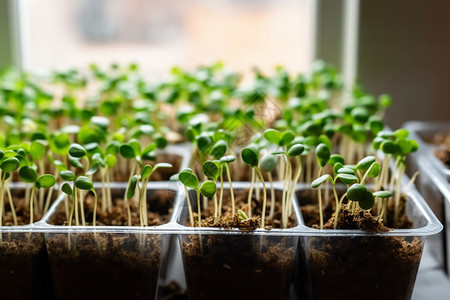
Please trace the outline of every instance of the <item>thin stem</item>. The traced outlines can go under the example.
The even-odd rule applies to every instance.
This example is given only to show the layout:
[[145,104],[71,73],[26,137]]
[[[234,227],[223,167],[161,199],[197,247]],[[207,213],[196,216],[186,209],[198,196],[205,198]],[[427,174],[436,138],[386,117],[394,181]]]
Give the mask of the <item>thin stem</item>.
[[[323,218],[322,203],[321,186],[319,186],[318,189],[318,197],[319,211],[320,225],[320,229],[323,229]],[[317,178],[319,178],[321,176],[323,168],[321,166],[319,169]]]
[[256,169],[252,168],[251,184],[250,189],[248,195],[248,217],[251,218],[252,216],[251,202],[252,198],[253,191],[255,178],[255,170]]
[[124,195],[124,201],[127,211],[128,226],[132,226],[131,213],[130,207],[129,200],[127,196],[129,190],[129,186],[128,184]]
[[[34,197],[34,193],[36,188],[35,184],[33,184],[33,187],[31,191],[30,204],[30,224],[32,224],[33,223],[34,213],[33,209],[34,205],[34,200],[33,202]],[[2,202],[3,204],[3,199]]]
[[75,203],[75,216],[76,226],[79,226],[79,222],[78,209],[79,209],[78,206],[78,195],[77,197],[78,192],[75,188],[74,186],[74,188]]
[[75,187],[74,190],[72,193],[72,203],[70,211],[69,220],[68,225],[71,226],[72,224],[72,220],[74,212],[75,204],[76,206],[75,201],[75,197],[76,199],[75,194],[76,196]]
[[338,219],[339,218],[340,206],[339,199],[336,190],[335,186],[332,182],[332,187],[335,198],[336,204],[336,213],[334,223],[334,229],[337,229]]
[[85,192],[86,191],[80,190],[80,196],[79,200],[80,206],[80,212],[82,224],[84,226],[86,226],[86,222],[84,210],[84,200],[86,195]]
[[293,195],[295,191],[295,188],[299,180],[302,170],[302,164],[300,156],[297,156],[297,163],[298,167],[296,175],[295,174],[293,185],[292,185],[289,197],[289,203],[290,203],[288,207],[288,215],[291,215],[292,211],[292,201]]
[[266,172],[268,173],[268,177],[271,187],[271,206],[269,216],[270,219],[274,219],[273,218],[275,207],[275,191],[274,189],[272,176],[271,172]]
[[266,206],[266,202],[267,194],[265,182],[262,174],[258,167],[253,168],[255,169],[263,185],[263,205],[261,219],[261,228],[264,228],[265,226],[265,220]]
[[225,165],[226,170],[229,183],[230,187],[231,198],[232,202],[232,215],[234,218],[235,214],[235,201],[233,189],[232,184],[230,173],[228,166],[229,165]]
[[217,196],[215,193],[213,198],[214,204],[214,223],[216,223],[217,219],[217,215],[218,213],[217,208],[218,210]]
[[108,167],[106,167],[106,172],[107,190],[106,188],[107,196],[107,210],[110,214],[112,211],[112,199],[111,194],[110,181],[110,177]]
[[14,204],[13,201],[10,189],[9,190],[9,185],[7,180],[6,183],[6,190],[10,206],[13,218],[14,225],[17,226],[17,217]]
[[192,228],[193,226],[194,228],[194,222],[192,208],[189,195],[188,191],[186,186],[184,186],[187,200],[189,215],[190,220]]
[[223,178],[222,169],[221,167],[220,174],[220,187],[219,204],[218,213],[218,217],[221,217],[222,213],[222,209],[223,193]]
[[93,220],[93,226],[96,226],[96,220],[97,204],[97,194],[94,188],[92,188],[91,191],[93,192],[94,196],[94,203]]
[[103,214],[106,210],[107,204],[107,198],[105,186],[105,176],[106,176],[104,168],[103,170],[102,168],[100,172],[101,182],[102,200],[102,205],[101,210]]
[[200,190],[198,190],[196,191],[197,195],[197,202],[198,218],[198,227],[201,227],[201,214],[200,197]]
[[[0,227],[1,227],[3,223],[2,224],[3,214],[3,210],[4,204],[3,206],[4,198],[4,180],[1,180],[0,185]],[[0,176],[4,175],[0,173]]]

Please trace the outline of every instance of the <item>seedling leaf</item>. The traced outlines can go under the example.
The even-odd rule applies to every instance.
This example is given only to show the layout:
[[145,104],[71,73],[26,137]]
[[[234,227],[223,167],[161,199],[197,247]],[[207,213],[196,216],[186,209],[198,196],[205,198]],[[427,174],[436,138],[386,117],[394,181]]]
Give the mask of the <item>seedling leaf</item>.
[[311,187],[315,189],[317,188],[323,183],[327,180],[331,180],[333,178],[328,174],[326,174],[316,179],[311,183]]
[[200,188],[200,191],[202,195],[208,198],[212,198],[216,192],[216,185],[214,182],[210,181],[206,181],[204,182],[203,182]]

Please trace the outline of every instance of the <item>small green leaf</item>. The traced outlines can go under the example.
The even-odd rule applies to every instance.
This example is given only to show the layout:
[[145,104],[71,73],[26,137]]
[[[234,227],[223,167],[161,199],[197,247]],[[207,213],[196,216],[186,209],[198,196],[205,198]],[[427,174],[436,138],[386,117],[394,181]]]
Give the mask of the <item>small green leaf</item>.
[[81,163],[79,158],[75,158],[71,157],[69,159],[70,166],[71,165],[77,168],[83,169],[83,165]]
[[347,174],[354,175],[356,174],[355,170],[350,168],[344,167],[343,167],[338,170],[338,174]]
[[115,166],[117,164],[117,160],[116,156],[111,154],[107,154],[105,158],[105,162],[107,166],[111,168]]
[[409,135],[409,131],[403,128],[401,128],[395,131],[394,132],[394,136],[398,139],[406,139]]
[[98,171],[99,167],[100,166],[98,162],[94,162],[89,168],[86,173],[87,177],[88,176],[95,174]]
[[373,195],[376,197],[384,198],[388,198],[392,196],[392,192],[388,191],[378,191],[373,193]]
[[326,174],[316,179],[311,183],[311,187],[315,189],[317,188],[327,180],[331,180],[333,178],[328,174]]
[[271,172],[276,169],[278,162],[278,158],[275,156],[271,154],[266,154],[262,157],[260,165],[262,171],[267,172]]
[[375,202],[375,199],[373,194],[368,190],[366,190],[365,197],[359,200],[358,205],[363,209],[368,210],[372,208]]
[[220,162],[222,163],[226,163],[228,164],[236,160],[235,156],[231,155],[226,155],[228,156],[225,156],[221,158],[220,157]]
[[279,144],[280,146],[284,146],[289,144],[294,140],[295,136],[294,132],[290,131],[292,130],[286,130],[288,131],[284,131],[281,135],[281,139]]
[[153,172],[153,167],[149,165],[145,165],[141,172],[141,174],[140,174],[142,179],[147,179]]
[[62,178],[67,181],[72,181],[76,179],[76,176],[72,171],[68,170],[63,170],[65,171],[61,171],[60,174],[61,178]]
[[139,176],[135,175],[129,180],[127,192],[127,199],[131,199],[134,195],[135,194],[136,186],[138,181],[138,177]]
[[242,222],[248,220],[249,218],[243,211],[239,209],[237,213],[239,222]]
[[156,133],[154,136],[155,144],[158,149],[163,149],[167,146],[168,142],[166,138],[161,134],[160,133]]
[[339,162],[338,162],[334,164],[333,169],[334,174],[338,174],[340,169],[343,168],[343,164]]
[[39,188],[49,188],[55,185],[56,181],[54,176],[49,174],[45,174],[41,176],[37,179],[36,186]]
[[214,158],[219,159],[226,153],[228,145],[226,141],[224,140],[219,140],[213,147],[211,150],[211,153],[210,153]]
[[203,153],[207,153],[212,142],[212,140],[210,136],[208,135],[202,135],[197,138],[197,145],[199,150]]
[[352,201],[360,201],[360,200],[365,198],[367,194],[367,189],[364,185],[358,184],[353,184],[347,191],[347,197]]
[[279,145],[279,144],[281,140],[281,132],[277,131],[279,130],[271,129],[267,129],[264,133],[264,138],[271,143]]
[[170,176],[169,181],[179,181],[179,174],[178,173],[176,174],[172,174],[174,175]]
[[3,160],[0,165],[0,170],[1,168],[4,173],[12,172],[16,170],[19,166],[20,165],[20,161],[15,157],[10,157]]
[[208,198],[212,198],[215,195],[216,191],[216,185],[214,182],[210,181],[207,181],[203,182],[200,188],[200,191],[202,195]]
[[87,152],[84,147],[78,144],[72,144],[69,149],[69,153],[72,157],[79,158],[86,156]]
[[305,147],[301,144],[295,144],[290,148],[288,152],[288,156],[297,156],[303,153],[305,149]]
[[184,170],[181,172],[180,172],[178,177],[181,182],[187,187],[194,188],[192,189],[198,190],[199,182],[199,181],[196,175],[195,175],[191,172]]
[[329,165],[333,166],[337,163],[339,163],[343,165],[345,162],[344,158],[343,157],[343,156],[336,154],[332,154],[329,159],[328,164],[331,164]]
[[141,146],[139,141],[135,139],[131,139],[128,144],[133,150],[135,156],[140,156],[142,155],[142,151]]
[[356,169],[359,170],[368,170],[371,165],[376,161],[376,158],[373,156],[367,156],[359,161],[356,165]]
[[203,172],[207,177],[211,178],[215,181],[216,181],[220,173],[220,170],[218,162],[216,162],[208,160],[203,165]]
[[248,147],[246,148],[244,148],[241,153],[241,156],[244,162],[252,167],[257,167],[259,163],[259,160],[258,153],[254,150]]
[[75,186],[80,189],[83,190],[90,190],[93,188],[93,184],[91,180],[88,177],[84,176],[79,176],[75,181]]
[[126,144],[121,144],[119,148],[119,152],[123,158],[124,157],[126,159],[132,159],[136,157],[135,151],[134,150],[130,145]]
[[25,166],[20,169],[19,174],[20,178],[24,181],[28,183],[34,183],[37,181],[38,175],[36,169],[32,168],[34,167],[27,166]]
[[370,172],[369,170],[368,176],[372,177],[370,178],[375,178],[380,174],[381,168],[380,164],[377,162],[375,162],[371,167]]
[[61,188],[62,192],[63,192],[68,195],[72,195],[73,193],[72,187],[67,183],[64,183]]
[[330,149],[323,143],[322,143],[318,145],[316,149],[316,154],[317,160],[320,166],[323,167],[325,166],[330,158],[331,154],[330,153]]
[[387,140],[383,142],[382,142],[380,146],[380,148],[384,153],[389,154],[396,154],[400,152],[400,150],[396,144],[393,141]]
[[44,145],[40,142],[39,141],[35,141],[31,143],[30,148],[29,150],[31,155],[36,159],[41,159],[44,157],[46,149]]
[[173,168],[173,165],[169,163],[165,163],[163,162],[161,163],[157,163],[154,167],[155,170],[159,168]]
[[355,175],[343,173],[341,174],[339,174],[335,177],[341,179],[342,182],[348,185],[352,184],[358,181],[358,179]]

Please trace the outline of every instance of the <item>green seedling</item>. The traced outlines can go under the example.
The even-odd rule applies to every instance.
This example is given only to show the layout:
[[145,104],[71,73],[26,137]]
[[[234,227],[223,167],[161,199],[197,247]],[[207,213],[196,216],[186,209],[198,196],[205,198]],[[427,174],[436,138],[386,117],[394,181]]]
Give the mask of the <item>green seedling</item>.
[[[10,176],[12,174],[10,173],[16,171],[20,164],[20,161],[15,157],[7,157],[7,153],[0,150],[0,227],[2,226],[2,222],[4,205],[4,197],[5,189],[7,190],[7,194],[10,195],[9,188],[6,186],[5,188],[5,182]],[[13,202],[11,197],[9,197],[9,201],[14,220],[14,224],[17,225],[17,220],[16,216]]]
[[[261,172],[259,168],[259,155],[253,148],[247,147],[242,150],[241,155],[243,161],[251,167],[255,171],[263,185],[263,203],[261,217],[261,228],[265,228],[265,218],[267,193],[266,188],[265,181]],[[249,206],[249,211],[251,210],[251,206]]]
[[[325,144],[321,143],[316,148],[316,156],[319,167],[318,174],[318,178],[322,177],[323,168],[328,162],[331,156],[329,147]],[[322,195],[320,185],[318,187],[318,202],[319,206],[320,224],[320,229],[323,229],[323,221],[322,200]]]
[[[218,160],[212,161],[207,160],[203,165],[203,172],[207,177],[212,179],[215,185],[216,183],[217,185],[217,180],[219,176],[220,172],[220,163]],[[218,207],[218,202],[216,192],[213,199],[214,203],[214,217],[215,223],[219,216]],[[205,208],[205,204],[204,202],[204,206]]]
[[231,177],[229,167],[228,165],[236,160],[235,156],[231,155],[226,155],[228,156],[224,156],[219,160],[220,164],[220,175],[219,175],[221,183],[221,189],[219,201],[219,217],[221,214],[222,209],[223,191],[223,171],[225,170],[229,184],[230,188],[231,199],[232,209],[232,214],[234,217],[235,213],[235,201],[234,194]]
[[34,211],[34,194],[36,189],[46,188],[50,188],[54,186],[56,182],[55,177],[49,174],[45,174],[38,177],[37,171],[33,167],[25,166],[20,169],[19,174],[20,178],[25,182],[33,184],[30,197],[28,201],[30,206],[30,224],[33,223]]
[[194,221],[190,204],[189,193],[186,188],[191,188],[196,191],[197,201],[197,208],[198,218],[197,223],[200,228],[201,226],[201,213],[200,196],[202,195],[208,198],[214,197],[216,190],[216,184],[212,181],[205,181],[200,186],[197,176],[193,174],[191,169],[185,169],[178,174],[178,180],[185,186],[187,198],[189,209],[191,224],[194,224]]

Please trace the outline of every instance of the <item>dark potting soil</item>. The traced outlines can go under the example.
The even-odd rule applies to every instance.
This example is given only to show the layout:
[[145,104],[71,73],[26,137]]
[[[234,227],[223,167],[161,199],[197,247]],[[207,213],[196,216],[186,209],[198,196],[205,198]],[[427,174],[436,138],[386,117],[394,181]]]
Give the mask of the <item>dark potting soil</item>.
[[[155,299],[161,261],[161,254],[164,250],[163,235],[128,233],[100,233],[93,233],[53,234],[48,239],[48,251],[54,282],[56,297],[63,299]],[[148,216],[149,226],[165,224],[169,219],[175,192],[162,190],[155,191],[148,191],[148,201],[149,205]],[[111,213],[101,213],[101,199],[98,200],[99,204],[97,219],[97,225],[112,225],[127,226],[127,213],[121,193],[112,191],[114,206]],[[92,224],[93,205],[94,199],[89,196],[85,202],[85,211],[88,224]],[[63,204],[51,222],[55,224],[63,224],[67,221]],[[132,205],[132,220],[133,226],[140,225],[136,207]]]
[[58,299],[155,299],[163,246],[163,237],[159,235],[127,233],[73,233],[71,234],[54,234],[48,240],[47,244],[52,273],[54,282],[55,294]]
[[[354,299],[362,296],[366,299],[410,299],[413,290],[423,248],[421,240],[415,237],[408,238],[395,236],[345,237],[325,237],[309,237],[306,245],[312,295],[314,299]],[[374,232],[385,232],[393,229],[384,225],[378,217],[372,216],[370,212],[358,209],[354,211],[348,209],[347,205],[343,205],[339,214],[338,229],[359,229]],[[334,215],[324,224],[324,229],[334,229],[334,224]]]
[[53,292],[51,286],[50,273],[48,264],[47,253],[45,245],[44,234],[40,233],[1,233],[0,250],[0,299],[53,299]]
[[[148,208],[147,213],[149,226],[157,226],[168,222],[172,211],[172,207],[175,195],[174,191],[162,190],[154,190],[148,192]],[[128,226],[128,213],[123,198],[124,190],[112,190],[112,198],[113,206],[111,212],[102,211],[102,194],[98,192],[98,201],[96,226]],[[94,200],[93,195],[89,193],[85,198],[84,209],[86,220],[86,225],[92,225],[93,220]],[[68,221],[64,205],[62,203],[58,208],[56,213],[51,217],[49,223],[55,225],[67,225]],[[136,202],[130,201],[130,205],[132,226],[140,226],[140,221],[138,209]],[[71,222],[75,225],[75,216]],[[65,200],[69,202],[68,208],[70,209],[70,200]]]
[[188,300],[187,291],[182,289],[180,285],[176,282],[172,281],[166,286],[161,286],[159,289],[159,295],[158,299],[161,300]]
[[446,135],[445,133],[436,134],[433,138],[432,142],[438,147],[435,152],[436,157],[442,161],[446,166],[446,167],[450,169],[450,133],[449,131]]
[[[187,280],[189,299],[232,299],[236,298],[249,299],[287,299],[295,257],[295,251],[298,239],[290,237],[258,235],[251,234],[249,231],[259,227],[261,204],[254,198],[252,202],[254,218],[247,220],[246,230],[237,235],[209,235],[205,234],[199,235],[186,235],[182,237],[182,243],[183,261]],[[230,228],[236,226],[238,222],[236,218],[231,219],[229,193],[224,195],[224,219],[215,224],[210,217],[201,224],[208,226]],[[248,190],[235,190],[236,210],[241,209],[247,213],[247,202]],[[268,221],[269,227],[280,227],[280,222]],[[277,218],[281,215],[279,205],[276,206]],[[210,202],[207,215],[214,212]],[[291,217],[289,226],[295,226],[295,220]],[[277,204],[281,201],[281,193],[277,193]],[[270,203],[268,203],[267,215],[270,209]],[[242,226],[238,226],[242,231]]]
[[[231,195],[228,189],[224,190],[222,212],[222,216],[216,220],[214,220],[214,202],[211,200],[208,201],[208,206],[207,210],[202,210],[202,227],[214,227],[227,229],[236,228],[243,230],[254,230],[261,227],[262,201],[262,189],[260,193],[260,199],[256,198],[255,188],[253,191],[251,204],[252,208],[252,217],[243,222],[239,222],[237,216],[232,214]],[[267,191],[267,204],[266,211],[265,228],[269,230],[272,228],[282,228],[281,217],[281,208],[282,192],[278,190],[275,191],[275,208],[273,218],[268,218],[272,203],[270,195],[270,188]],[[240,209],[250,216],[248,208],[248,197],[249,189],[239,189],[234,190],[235,202],[235,213]],[[291,215],[288,221],[288,228],[296,226],[295,216]],[[197,226],[197,220],[198,214],[193,207],[193,211],[195,226]]]

